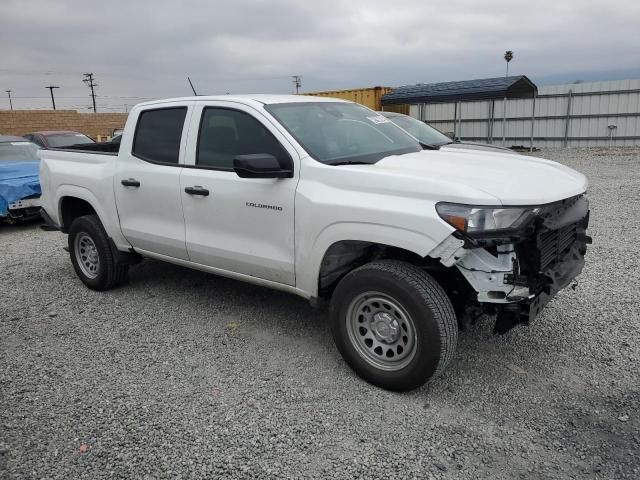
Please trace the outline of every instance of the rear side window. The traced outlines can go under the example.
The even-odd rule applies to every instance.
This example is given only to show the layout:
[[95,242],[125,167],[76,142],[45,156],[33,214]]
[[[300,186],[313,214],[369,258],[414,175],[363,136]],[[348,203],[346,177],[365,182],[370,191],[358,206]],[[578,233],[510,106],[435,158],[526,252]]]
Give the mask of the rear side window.
[[177,164],[179,160],[180,144],[185,119],[187,111],[187,107],[159,109],[143,111],[140,115],[137,124],[132,152],[136,156],[147,161],[170,164]]

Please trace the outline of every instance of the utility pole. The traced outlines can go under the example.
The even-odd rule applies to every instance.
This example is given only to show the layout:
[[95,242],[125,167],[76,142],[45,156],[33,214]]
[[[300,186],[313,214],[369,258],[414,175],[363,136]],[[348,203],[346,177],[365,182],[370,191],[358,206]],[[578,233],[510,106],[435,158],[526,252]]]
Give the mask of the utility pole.
[[8,89],[10,90],[5,90],[5,91],[8,95],[10,107],[10,110],[13,110],[12,104],[11,93],[12,90]]
[[50,90],[51,97],[53,108],[53,110],[56,110],[55,100],[54,98],[53,89],[61,88],[58,86],[48,86],[44,88],[46,88]]
[[[507,98],[505,92],[505,96],[503,100],[503,134],[502,145],[506,147],[506,112]],[[505,78],[509,77],[508,76],[509,63],[513,58],[514,55],[512,50],[507,50],[504,55],[504,58],[506,62],[506,71]]]
[[302,85],[301,80],[301,76],[299,75],[293,75],[292,78],[294,79],[293,82],[295,86],[296,94],[299,94],[299,91]]
[[83,73],[84,77],[83,82],[89,87],[91,91],[91,95],[93,103],[93,110],[95,114],[96,112],[96,107],[95,96],[94,87],[98,86],[98,85],[94,83],[94,80],[93,73]]

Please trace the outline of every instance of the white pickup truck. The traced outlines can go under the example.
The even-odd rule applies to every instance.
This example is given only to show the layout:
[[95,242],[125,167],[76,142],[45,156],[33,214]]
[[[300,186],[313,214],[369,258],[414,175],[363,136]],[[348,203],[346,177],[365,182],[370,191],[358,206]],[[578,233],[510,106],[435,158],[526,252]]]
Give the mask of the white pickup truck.
[[384,117],[356,103],[316,97],[260,95],[244,96],[226,95],[161,100],[137,105],[130,114],[120,143],[40,151],[43,216],[51,228],[67,233],[71,261],[78,276],[90,289],[105,290],[125,281],[129,266],[147,257],[290,292],[308,299],[316,306],[328,302],[334,339],[345,360],[365,380],[388,389],[405,390],[418,387],[443,370],[454,354],[459,327],[483,314],[496,316],[495,331],[504,332],[517,323],[528,323],[551,297],[580,274],[589,237],[585,234],[589,216],[585,177],[565,166],[543,159],[462,149],[445,151],[422,143]]

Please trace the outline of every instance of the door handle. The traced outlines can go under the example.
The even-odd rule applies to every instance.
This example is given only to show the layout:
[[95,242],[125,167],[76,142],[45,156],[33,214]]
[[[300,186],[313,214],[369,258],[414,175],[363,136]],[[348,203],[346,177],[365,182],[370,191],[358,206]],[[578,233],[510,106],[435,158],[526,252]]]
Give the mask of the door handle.
[[195,186],[189,187],[185,187],[184,191],[188,194],[193,195],[208,196],[210,192],[209,191],[209,190],[197,185]]
[[140,182],[135,179],[131,178],[127,179],[125,179],[121,180],[121,184],[124,186],[129,187],[140,187]]

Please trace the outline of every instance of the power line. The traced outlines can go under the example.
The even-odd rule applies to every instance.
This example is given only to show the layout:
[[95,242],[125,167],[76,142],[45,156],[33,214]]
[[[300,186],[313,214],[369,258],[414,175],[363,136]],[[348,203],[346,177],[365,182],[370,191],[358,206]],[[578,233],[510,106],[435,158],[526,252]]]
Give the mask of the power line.
[[[287,77],[286,75],[264,75],[260,76],[242,75],[227,75],[217,72],[201,72],[197,73],[198,77],[202,77],[211,78],[215,81],[252,81],[281,80]],[[21,76],[48,75],[56,74],[57,75],[74,76],[82,72],[70,70],[65,71],[41,70],[24,70],[0,68],[0,73]],[[128,73],[122,73],[108,72],[101,74],[103,78],[135,79],[139,79],[141,76]],[[154,77],[169,77],[178,78],[184,75],[180,72],[159,72],[154,74]]]
[[93,104],[93,109],[94,113],[96,113],[96,109],[95,94],[94,87],[98,86],[98,85],[94,83],[93,73],[83,73],[84,77],[83,82],[87,84],[91,91],[91,95]]
[[[106,95],[101,95],[101,98],[126,99],[141,99],[160,98],[164,97],[158,97],[128,96]],[[30,99],[46,99],[51,97],[45,96],[14,96],[11,98]],[[78,96],[68,96],[58,96],[58,98],[73,99],[82,98],[86,98],[86,95]]]

